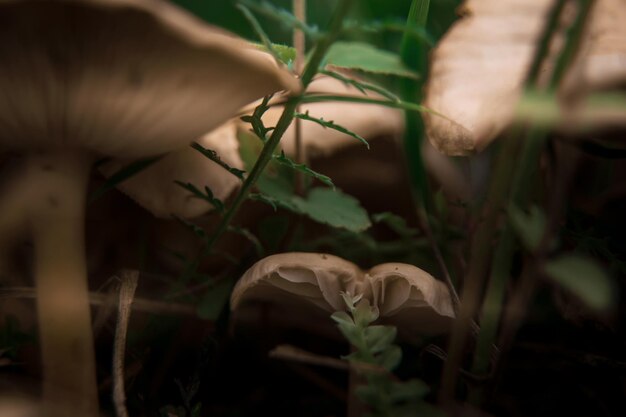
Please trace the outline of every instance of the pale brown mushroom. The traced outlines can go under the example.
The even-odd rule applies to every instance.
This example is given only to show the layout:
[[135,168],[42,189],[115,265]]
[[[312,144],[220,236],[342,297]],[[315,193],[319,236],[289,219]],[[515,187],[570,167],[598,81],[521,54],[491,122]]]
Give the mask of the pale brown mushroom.
[[183,147],[228,119],[243,105],[266,94],[283,89],[299,89],[299,83],[286,71],[281,71],[251,51],[244,41],[207,25],[166,1],[154,0],[8,0],[0,2],[0,61],[0,82],[4,92],[0,99],[0,150],[11,150],[25,153],[25,172],[36,195],[20,207],[34,240],[36,262],[34,268],[38,294],[37,303],[44,372],[44,397],[46,414],[54,416],[93,416],[99,413],[83,239],[84,200],[88,174],[94,159],[104,156],[127,158],[149,157]]
[[426,88],[425,106],[447,117],[448,119],[429,113],[424,114],[428,138],[438,150],[449,155],[466,155],[482,150],[506,128],[510,125],[514,118],[516,106],[523,90],[523,85],[543,30],[546,19],[553,2],[549,0],[467,0],[461,8],[462,17],[443,38],[432,53],[430,73]]
[[427,335],[446,332],[454,313],[447,286],[424,271],[412,265],[397,263],[381,264],[365,272],[354,264],[341,258],[327,254],[294,252],[269,256],[259,261],[244,274],[233,290],[231,298],[231,309],[236,312],[248,303],[260,302],[273,304],[289,316],[302,316],[303,312],[314,314],[317,318],[332,312],[347,309],[340,293],[349,293],[354,296],[360,295],[378,309],[384,321],[403,327],[408,331],[417,331]]

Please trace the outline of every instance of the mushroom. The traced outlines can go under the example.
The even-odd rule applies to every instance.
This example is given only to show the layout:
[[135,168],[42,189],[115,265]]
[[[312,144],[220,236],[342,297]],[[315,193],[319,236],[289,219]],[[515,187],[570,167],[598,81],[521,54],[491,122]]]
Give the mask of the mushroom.
[[[207,186],[216,198],[223,201],[236,189],[240,182],[234,175],[193,148],[188,147],[181,150],[170,153],[146,169],[119,184],[117,187],[158,218],[167,218],[173,215],[186,219],[200,216],[214,209],[210,203],[194,196],[191,192],[177,185],[175,181],[192,184],[201,191]],[[201,137],[196,143],[207,149],[214,151],[221,160],[233,168],[242,170],[244,166],[238,151],[237,130],[235,122],[230,121]],[[132,161],[116,159],[99,168],[108,177]]]
[[523,91],[524,82],[553,2],[549,0],[467,0],[460,9],[463,16],[444,37],[432,53],[429,79],[426,87],[425,106],[448,117],[448,119],[429,113],[424,114],[427,136],[437,149],[449,155],[466,155],[483,149],[505,129],[513,120],[517,103]]
[[354,296],[361,296],[379,309],[381,317],[386,322],[397,325],[407,331],[418,331],[424,334],[442,333],[446,331],[454,314],[450,295],[446,286],[424,271],[412,265],[397,263],[387,263],[376,266],[368,271],[364,271],[354,264],[341,258],[327,254],[294,252],[269,256],[259,261],[246,271],[234,288],[231,297],[231,309],[238,313],[248,305],[260,302],[268,302],[276,306],[289,318],[309,314],[313,317],[329,316],[331,312],[347,309],[340,293],[349,293]]
[[182,147],[224,122],[242,106],[266,94],[283,89],[299,89],[297,81],[251,51],[243,41],[207,25],[165,1],[131,0],[93,0],[77,1],[7,0],[0,2],[0,35],[5,41],[0,46],[0,83],[5,86],[0,102],[0,150],[22,151],[28,187],[39,191],[21,207],[34,242],[38,316],[43,360],[45,410],[51,416],[92,416],[98,413],[95,367],[87,286],[83,231],[85,189],[92,162],[103,155],[124,158],[150,157]]

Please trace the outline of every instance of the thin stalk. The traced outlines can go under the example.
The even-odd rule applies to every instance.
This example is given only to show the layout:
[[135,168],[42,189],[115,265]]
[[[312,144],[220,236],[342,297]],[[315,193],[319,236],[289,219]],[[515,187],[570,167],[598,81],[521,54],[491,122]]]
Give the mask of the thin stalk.
[[89,170],[92,162],[91,158],[79,152],[59,152],[29,155],[27,162],[27,172],[32,188],[38,191],[27,208],[35,250],[35,276],[37,296],[37,309],[43,370],[43,398],[46,417],[84,416],[94,417],[99,414],[92,327],[88,293],[84,238],[84,221],[85,197]]
[[[480,333],[472,367],[472,373],[480,375],[486,374],[489,369],[494,345],[501,319],[505,292],[509,278],[515,247],[515,236],[511,225],[507,222],[496,250],[492,272],[483,307]],[[547,141],[547,132],[537,128],[531,128],[527,135],[521,157],[520,167],[517,171],[512,186],[513,190],[510,204],[525,207],[528,200],[532,181],[538,168],[538,162]],[[501,339],[506,342],[500,344],[500,349],[506,352],[516,332],[524,310],[534,291],[537,262],[530,260],[531,265],[525,265],[520,280],[520,285],[508,308],[504,322],[509,324],[503,329]],[[555,91],[568,65],[572,61],[581,39],[586,18],[592,5],[592,1],[582,0],[576,20],[568,30],[566,45],[559,57],[547,89]],[[559,0],[552,11],[541,43],[531,69],[527,84],[531,88],[537,83],[542,62],[548,52],[550,40],[554,35],[566,0]],[[473,403],[480,403],[484,395],[484,387],[479,387],[472,392],[470,398]]]
[[[304,67],[306,41],[304,32],[294,27],[293,40],[293,44],[296,51],[294,66],[296,73],[301,73]],[[296,118],[294,122],[295,138],[295,156],[297,164],[307,164],[306,150],[302,142],[302,119]],[[306,0],[293,0],[293,8],[294,16],[303,23],[306,23]],[[303,173],[297,171],[295,174],[295,190],[298,195],[304,195],[304,177]],[[300,113],[300,107],[298,106],[295,111]]]
[[[227,229],[234,216],[248,196],[254,185],[271,159],[275,149],[283,135],[293,120],[296,109],[303,96],[289,97],[285,105],[285,108],[270,137],[265,144],[255,164],[250,173],[246,178],[236,198],[225,214],[219,225],[209,239],[203,251],[202,256],[210,254],[215,243]],[[305,90],[317,73],[326,53],[341,31],[343,20],[355,0],[342,0],[335,10],[326,35],[317,44],[301,76],[301,82]]]
[[442,383],[439,395],[439,402],[443,404],[450,404],[454,397],[457,378],[467,340],[467,336],[471,328],[474,315],[479,306],[486,274],[488,270],[493,249],[493,243],[497,230],[502,210],[508,194],[510,182],[513,176],[513,167],[511,161],[515,160],[519,146],[519,132],[513,131],[510,136],[505,139],[499,152],[486,200],[483,207],[479,227],[473,236],[470,249],[470,258],[469,269],[461,297],[461,303],[458,316],[454,322],[448,348],[448,356],[443,370]]

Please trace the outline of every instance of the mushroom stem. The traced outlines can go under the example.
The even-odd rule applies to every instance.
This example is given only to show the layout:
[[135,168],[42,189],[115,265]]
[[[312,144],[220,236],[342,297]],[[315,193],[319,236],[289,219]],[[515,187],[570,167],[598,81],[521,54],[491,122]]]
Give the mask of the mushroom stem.
[[28,209],[35,251],[35,274],[37,293],[37,309],[43,370],[43,395],[45,415],[50,417],[73,416],[98,416],[98,403],[93,338],[88,293],[84,240],[84,214],[86,187],[92,159],[83,152],[56,151],[30,155],[27,160],[27,171],[30,187],[37,190]]

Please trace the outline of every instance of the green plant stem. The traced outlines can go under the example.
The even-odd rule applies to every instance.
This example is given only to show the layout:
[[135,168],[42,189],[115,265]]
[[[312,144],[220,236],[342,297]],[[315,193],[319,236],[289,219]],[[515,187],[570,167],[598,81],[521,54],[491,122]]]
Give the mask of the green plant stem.
[[467,338],[475,312],[478,308],[486,274],[488,270],[493,248],[493,242],[498,226],[500,216],[508,194],[510,181],[513,175],[513,165],[511,161],[515,160],[519,146],[519,132],[513,131],[510,136],[505,139],[499,152],[488,193],[481,215],[481,223],[473,236],[471,244],[469,269],[461,297],[461,302],[459,312],[453,326],[448,348],[448,356],[443,370],[442,383],[439,395],[439,403],[448,404],[453,400],[458,372],[460,367]]
[[[504,296],[509,278],[515,247],[515,236],[511,226],[507,223],[501,237],[495,254],[491,276],[482,311],[481,329],[472,366],[472,373],[482,375],[488,372],[494,343],[496,338],[502,312]],[[547,132],[537,128],[530,128],[522,153],[520,167],[515,176],[510,204],[524,207],[529,198],[532,180],[538,168],[538,162],[547,141]],[[508,309],[504,322],[509,324],[502,331],[500,347],[502,351],[507,351],[520,323],[523,312],[534,291],[537,271],[537,262],[531,261],[532,265],[525,265],[520,280],[520,286]],[[581,0],[577,18],[568,31],[566,45],[559,57],[548,87],[552,91],[556,89],[568,65],[572,61],[581,39],[586,18],[593,1]],[[532,66],[527,84],[530,88],[536,84],[543,59],[548,51],[549,41],[553,37],[566,0],[559,0],[551,13],[546,30]],[[471,393],[470,400],[476,404],[482,401],[484,394],[484,387],[479,387]],[[542,246],[547,244],[544,238]]]
[[[291,123],[298,105],[301,101],[302,96],[288,98],[285,108],[270,137],[265,144],[255,164],[250,173],[246,178],[236,198],[225,214],[219,225],[209,239],[202,253],[202,257],[210,254],[216,242],[227,229],[230,223],[249,194],[254,185],[271,159],[275,149],[283,135]],[[342,0],[337,7],[330,23],[328,33],[317,44],[301,76],[301,82],[305,90],[317,72],[327,51],[337,37],[341,30],[343,20],[355,0]]]

